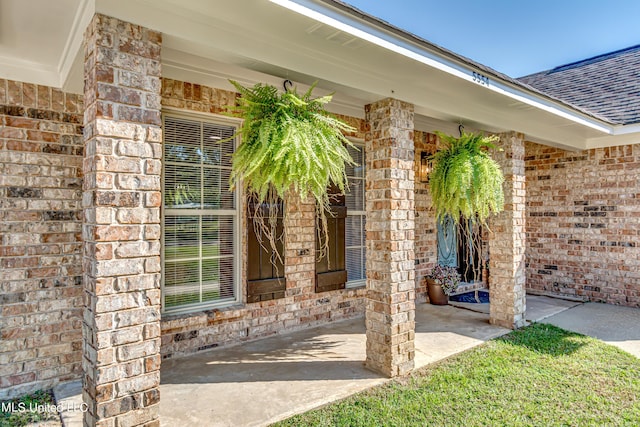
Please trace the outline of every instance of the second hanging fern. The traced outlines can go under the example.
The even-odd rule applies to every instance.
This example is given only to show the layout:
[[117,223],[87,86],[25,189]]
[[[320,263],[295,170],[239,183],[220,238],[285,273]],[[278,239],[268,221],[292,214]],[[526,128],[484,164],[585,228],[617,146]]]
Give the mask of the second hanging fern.
[[458,138],[440,133],[437,134],[445,146],[433,156],[434,167],[429,179],[429,185],[434,209],[438,220],[442,221],[446,216],[450,216],[456,224],[461,219],[469,220],[484,225],[490,214],[501,212],[504,207],[504,197],[502,185],[504,180],[500,167],[490,156],[487,149],[496,148],[494,143],[498,137],[486,137],[482,135],[464,133]]

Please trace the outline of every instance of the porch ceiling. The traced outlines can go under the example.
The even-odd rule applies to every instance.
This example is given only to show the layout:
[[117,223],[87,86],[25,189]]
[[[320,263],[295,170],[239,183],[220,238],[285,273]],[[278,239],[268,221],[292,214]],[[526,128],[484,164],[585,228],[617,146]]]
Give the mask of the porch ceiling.
[[[461,122],[469,129],[485,129],[491,131],[517,130],[526,134],[528,139],[547,144],[580,149],[637,142],[639,129],[611,125],[523,88],[453,56],[447,57],[434,49],[337,8],[330,2],[315,0],[297,0],[287,6],[304,5],[303,11],[318,11],[334,20],[322,22],[269,1],[205,0],[33,0],[26,2],[15,0],[0,0],[0,77],[60,87],[80,93],[83,87],[81,44],[83,31],[95,11],[163,32],[163,75],[195,82],[231,88],[226,79],[233,78],[245,83],[264,81],[280,85],[283,78],[289,78],[302,86],[317,81],[320,90],[336,92],[335,111],[362,117],[362,106],[384,97],[395,97],[414,104],[418,115],[416,122],[423,130],[453,131]],[[473,72],[489,77],[489,87],[473,81]]]

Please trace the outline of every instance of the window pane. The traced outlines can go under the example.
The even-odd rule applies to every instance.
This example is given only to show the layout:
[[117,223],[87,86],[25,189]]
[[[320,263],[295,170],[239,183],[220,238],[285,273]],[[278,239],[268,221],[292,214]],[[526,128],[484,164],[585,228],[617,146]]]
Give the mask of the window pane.
[[353,159],[356,164],[355,166],[351,165],[346,165],[346,172],[347,176],[352,177],[358,177],[363,178],[364,176],[365,159],[364,152],[364,146],[356,146],[357,150],[351,147],[347,147],[349,153]]
[[228,298],[232,298],[235,296],[234,283],[234,265],[233,258],[229,257],[219,259],[220,265],[220,297],[224,299]]
[[357,211],[365,211],[364,196],[364,186],[365,184],[364,179],[353,178],[349,177],[349,192],[345,196],[347,208],[348,210]]
[[194,258],[199,256],[200,226],[199,222],[200,218],[197,216],[177,216],[165,215],[165,222],[164,254],[166,260],[177,259]]
[[165,164],[164,193],[164,203],[165,207],[173,209],[191,209],[200,207],[201,199],[201,187],[200,168],[192,166]]
[[349,247],[356,246],[360,246],[363,244],[362,231],[362,219],[360,215],[348,215],[346,219],[346,246]]
[[202,262],[203,266],[202,277],[203,301],[211,301],[220,299],[220,274],[219,259],[204,259]]
[[164,290],[165,306],[168,307],[192,303],[196,303],[200,301],[200,260],[190,260],[192,261],[169,262],[165,263],[164,275],[165,273]]
[[202,261],[203,267],[203,301],[214,301],[220,299],[228,299],[234,297],[234,267],[233,258],[229,257],[216,259],[205,259]]
[[203,137],[204,154],[203,159],[204,163],[211,165],[231,167],[231,157],[233,153],[235,141],[233,139],[228,141],[220,142],[233,136],[235,128],[231,126],[221,125],[206,122],[203,126]]
[[164,123],[164,136],[165,142],[164,151],[165,149],[164,158],[165,162],[196,163],[201,163],[201,126],[199,122],[170,117],[166,117]]
[[364,271],[362,263],[362,248],[358,247],[359,248],[346,248],[346,262],[348,278],[348,281],[352,281],[364,279]]
[[203,244],[202,253],[203,257],[215,257],[234,254],[234,217],[228,216],[204,216],[202,219],[202,240]]
[[205,209],[235,209],[235,198],[234,193],[229,190],[229,181],[231,170],[227,169],[211,168],[207,167],[203,168],[204,182],[204,199]]

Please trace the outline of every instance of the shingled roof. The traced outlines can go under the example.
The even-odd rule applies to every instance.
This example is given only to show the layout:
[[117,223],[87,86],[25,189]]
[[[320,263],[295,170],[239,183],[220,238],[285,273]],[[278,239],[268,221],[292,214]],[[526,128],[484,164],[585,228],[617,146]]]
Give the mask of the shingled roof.
[[629,124],[640,123],[640,44],[628,48],[590,58],[519,78],[518,80],[554,97],[567,102],[615,124]]

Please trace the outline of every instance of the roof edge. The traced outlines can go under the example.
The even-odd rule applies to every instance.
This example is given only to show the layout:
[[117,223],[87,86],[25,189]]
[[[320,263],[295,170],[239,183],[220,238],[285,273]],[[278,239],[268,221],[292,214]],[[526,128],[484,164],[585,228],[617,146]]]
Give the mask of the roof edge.
[[530,78],[530,77],[557,72],[563,71],[580,65],[586,65],[611,58],[625,52],[640,49],[640,43],[635,45],[620,49],[610,52],[597,55],[587,58],[569,63],[557,66],[551,69],[541,71],[523,76],[517,78],[517,80]]
[[552,96],[484,65],[432,43],[427,40],[360,10],[340,0],[269,0],[274,3],[324,23],[390,50],[394,50],[398,53],[468,81],[478,83],[474,78],[477,70],[490,76],[496,82],[487,88],[527,104],[607,134],[612,134],[612,126],[617,123]]

